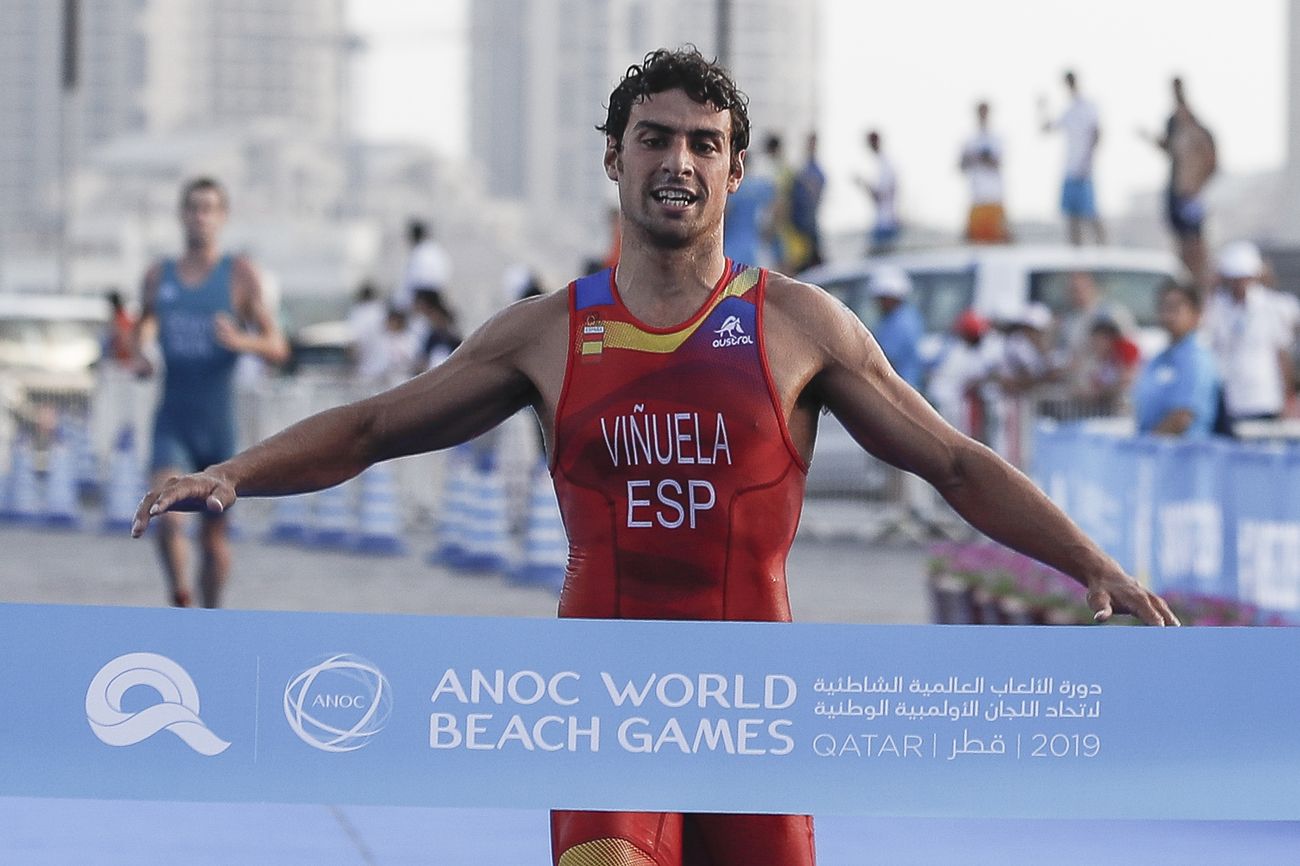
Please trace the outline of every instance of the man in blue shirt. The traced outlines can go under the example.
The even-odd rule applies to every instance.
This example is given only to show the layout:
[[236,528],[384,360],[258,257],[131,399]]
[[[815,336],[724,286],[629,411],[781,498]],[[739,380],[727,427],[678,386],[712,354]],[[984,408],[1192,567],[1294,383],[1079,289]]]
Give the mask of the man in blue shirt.
[[724,237],[724,254],[736,262],[760,267],[766,265],[766,260],[760,260],[763,237],[771,218],[771,212],[776,196],[776,185],[772,178],[757,171],[747,174],[737,190],[728,196],[723,227]]
[[1161,292],[1158,304],[1160,322],[1170,336],[1170,345],[1144,368],[1135,387],[1134,402],[1139,433],[1181,436],[1203,436],[1211,433],[1217,408],[1220,380],[1212,354],[1200,340],[1197,332],[1201,307],[1199,297],[1191,287],[1170,282]]
[[881,318],[872,331],[884,354],[899,376],[914,388],[920,389],[923,369],[918,346],[926,328],[918,309],[908,300],[911,290],[911,282],[906,272],[897,266],[883,264],[873,272],[867,288],[879,307]]
[[820,264],[823,260],[818,214],[826,185],[826,177],[817,160],[817,136],[814,132],[807,138],[807,162],[794,178],[791,191],[790,216],[792,225],[807,240],[808,248],[805,260],[799,263],[799,270]]

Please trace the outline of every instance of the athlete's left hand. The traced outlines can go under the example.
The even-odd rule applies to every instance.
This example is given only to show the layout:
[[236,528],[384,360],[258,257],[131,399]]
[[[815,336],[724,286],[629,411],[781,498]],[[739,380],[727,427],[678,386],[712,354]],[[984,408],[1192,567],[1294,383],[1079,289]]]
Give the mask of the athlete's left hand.
[[1089,606],[1094,612],[1094,621],[1105,622],[1115,613],[1130,613],[1147,625],[1162,626],[1181,626],[1180,622],[1163,598],[1143,587],[1133,579],[1122,573],[1089,581],[1087,599]]
[[144,534],[152,518],[171,511],[222,513],[236,501],[237,496],[232,482],[210,469],[201,472],[167,478],[159,487],[148,491],[137,508],[131,529],[132,537],[138,538]]

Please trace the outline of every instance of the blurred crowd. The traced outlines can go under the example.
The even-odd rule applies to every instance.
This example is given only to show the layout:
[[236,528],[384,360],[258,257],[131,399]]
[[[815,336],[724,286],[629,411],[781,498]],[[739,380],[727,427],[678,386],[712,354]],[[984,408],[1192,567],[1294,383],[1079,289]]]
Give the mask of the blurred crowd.
[[1005,451],[1007,428],[1025,415],[1063,420],[1133,416],[1137,432],[1180,436],[1241,435],[1243,424],[1297,416],[1295,370],[1300,338],[1300,299],[1275,287],[1271,269],[1253,242],[1237,241],[1222,246],[1214,262],[1215,287],[1206,299],[1191,283],[1170,280],[1160,289],[1157,306],[1164,347],[1144,360],[1132,311],[1104,296],[1093,274],[1080,271],[1069,275],[1069,309],[1058,317],[1043,303],[1029,303],[1008,319],[992,322],[970,309],[959,315],[937,354],[923,358],[924,323],[909,297],[912,285],[905,270],[887,265],[874,270],[868,286],[881,317],[873,332],[898,374],[925,394],[944,417],[964,432]]

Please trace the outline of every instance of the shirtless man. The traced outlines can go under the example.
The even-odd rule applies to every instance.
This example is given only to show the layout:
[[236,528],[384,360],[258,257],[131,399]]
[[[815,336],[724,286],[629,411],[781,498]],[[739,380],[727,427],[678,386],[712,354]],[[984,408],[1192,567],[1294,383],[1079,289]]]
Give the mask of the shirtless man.
[[[180,258],[157,261],[145,275],[142,288],[142,312],[133,337],[137,369],[146,374],[153,368],[140,352],[145,332],[156,328],[165,367],[162,395],[155,416],[150,468],[154,488],[182,472],[199,470],[230,458],[235,450],[234,397],[232,379],[238,354],[251,353],[273,363],[281,363],[288,358],[288,345],[263,301],[259,273],[245,257],[221,254],[219,240],[228,215],[228,198],[223,186],[208,177],[187,182],[181,193],[180,214],[186,250]],[[200,537],[202,555],[198,577],[203,607],[217,607],[231,564],[226,524],[220,512],[205,512]],[[176,516],[164,517],[157,539],[173,605],[188,606],[193,602],[188,573],[189,549]]]
[[[568,291],[518,302],[489,321],[440,366],[379,396],[318,414],[206,472],[169,481],[144,497],[132,533],[139,536],[154,515],[176,510],[224,511],[240,496],[280,495],[315,490],[350,479],[375,461],[458,445],[531,405],[544,425],[555,484],[570,536],[570,563],[559,605],[561,616],[787,621],[785,560],[796,526],[819,413],[825,406],[872,452],[929,480],[966,519],[989,536],[1059,568],[1086,584],[1098,620],[1125,609],[1151,624],[1177,624],[1166,604],[1127,576],[1027,479],[984,447],[953,430],[892,370],[869,332],[853,314],[815,286],[730,261],[722,253],[722,222],[726,197],[741,184],[749,132],[744,98],[724,71],[692,51],[655,52],[631,69],[610,97],[604,168],[619,190],[623,244],[617,267],[574,282]],[[557,866],[812,865],[812,821],[806,816],[598,812],[553,812],[552,856]]]

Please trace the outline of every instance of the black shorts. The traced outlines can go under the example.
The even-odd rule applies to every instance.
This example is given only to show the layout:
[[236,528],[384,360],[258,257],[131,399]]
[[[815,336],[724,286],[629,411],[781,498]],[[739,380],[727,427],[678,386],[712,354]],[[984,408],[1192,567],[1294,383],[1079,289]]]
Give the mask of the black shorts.
[[1170,188],[1166,194],[1166,215],[1169,226],[1177,235],[1194,238],[1200,237],[1205,216],[1204,205],[1199,198],[1179,196]]

